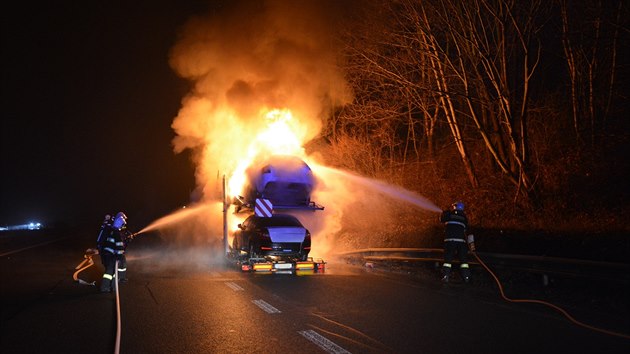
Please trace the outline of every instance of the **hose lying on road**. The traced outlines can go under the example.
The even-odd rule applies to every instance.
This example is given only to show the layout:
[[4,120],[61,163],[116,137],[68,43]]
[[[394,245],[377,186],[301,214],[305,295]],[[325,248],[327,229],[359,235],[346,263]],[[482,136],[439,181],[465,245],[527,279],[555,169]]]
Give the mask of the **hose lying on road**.
[[[98,254],[98,250],[87,249],[85,253],[83,262],[78,265],[75,269],[77,270],[73,275],[73,279],[83,285],[95,286],[95,282],[87,282],[79,278],[78,279],[78,274],[88,268],[95,264],[92,258],[93,255]],[[84,264],[89,263],[86,265]]]
[[625,334],[611,331],[592,326],[581,322],[573,318],[570,314],[560,307],[550,303],[541,300],[529,299],[512,299],[506,296],[503,288],[498,278],[495,274],[479,257],[476,252],[472,251],[472,253],[477,260],[494,279],[499,289],[501,295],[503,299],[509,302],[518,303],[532,303],[541,304],[552,308],[558,311],[562,314],[571,322],[579,326],[595,331],[603,333],[614,336],[621,337],[626,339],[630,339],[630,335]]

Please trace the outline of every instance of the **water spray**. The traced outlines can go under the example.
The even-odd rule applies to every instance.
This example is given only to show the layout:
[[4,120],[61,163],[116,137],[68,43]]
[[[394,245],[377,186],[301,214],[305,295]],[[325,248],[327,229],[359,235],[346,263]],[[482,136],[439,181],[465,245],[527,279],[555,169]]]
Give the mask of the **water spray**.
[[371,188],[396,199],[402,200],[426,210],[439,213],[443,211],[431,201],[415,192],[403,188],[398,186],[388,184],[381,181],[360,176],[347,172],[319,165],[317,167],[318,170],[323,170],[327,172],[347,179],[351,181]]
[[206,204],[193,207],[185,207],[172,213],[162,217],[154,221],[150,224],[132,235],[134,237],[138,235],[146,232],[164,228],[171,226],[196,215],[201,212],[205,211],[212,206]]

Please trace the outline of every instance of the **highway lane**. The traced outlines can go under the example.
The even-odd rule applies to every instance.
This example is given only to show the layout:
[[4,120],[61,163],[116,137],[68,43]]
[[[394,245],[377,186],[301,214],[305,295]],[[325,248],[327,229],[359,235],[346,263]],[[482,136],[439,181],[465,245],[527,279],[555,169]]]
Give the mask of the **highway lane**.
[[[330,261],[326,273],[308,276],[245,274],[224,265],[216,246],[200,244],[192,248],[167,246],[148,237],[139,239],[129,247],[129,282],[120,286],[122,321],[121,353],[321,353],[325,352],[378,353],[588,353],[596,352],[621,353],[630,348],[630,341],[594,332],[575,326],[557,314],[540,307],[504,303],[497,297],[489,297],[462,286],[443,286],[437,282],[400,275],[375,272]],[[70,353],[113,353],[116,327],[114,294],[97,294],[95,287],[80,285],[72,280],[72,275],[91,239],[76,235],[66,240],[41,246],[0,258],[2,285],[2,326],[0,348],[7,353],[57,352]],[[79,275],[87,281],[98,280],[101,269],[98,263]]]

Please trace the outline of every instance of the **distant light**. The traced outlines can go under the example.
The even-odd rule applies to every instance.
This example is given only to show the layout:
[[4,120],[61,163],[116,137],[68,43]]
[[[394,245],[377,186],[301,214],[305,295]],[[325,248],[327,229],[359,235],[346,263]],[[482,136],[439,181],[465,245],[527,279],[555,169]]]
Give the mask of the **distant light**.
[[39,222],[30,222],[27,226],[26,228],[29,230],[37,230],[41,228],[42,226],[43,225]]
[[28,224],[12,225],[8,225],[4,227],[0,227],[0,231],[19,230],[38,230],[42,228],[43,224],[39,222],[29,222]]

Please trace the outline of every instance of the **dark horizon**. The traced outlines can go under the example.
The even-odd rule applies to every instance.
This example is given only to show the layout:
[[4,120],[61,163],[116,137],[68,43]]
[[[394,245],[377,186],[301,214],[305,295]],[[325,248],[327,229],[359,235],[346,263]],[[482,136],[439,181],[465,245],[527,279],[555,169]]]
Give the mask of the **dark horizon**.
[[187,84],[169,68],[168,52],[176,39],[177,29],[195,12],[204,10],[203,2],[187,2],[183,4],[89,3],[44,3],[32,8],[26,3],[15,4],[3,22],[3,71],[2,168],[0,224],[19,224],[36,221],[46,224],[66,224],[99,223],[105,213],[123,210],[129,214],[130,220],[147,222],[189,202],[194,188],[194,170],[188,153],[174,154],[171,143],[174,134],[170,126],[188,89]]

